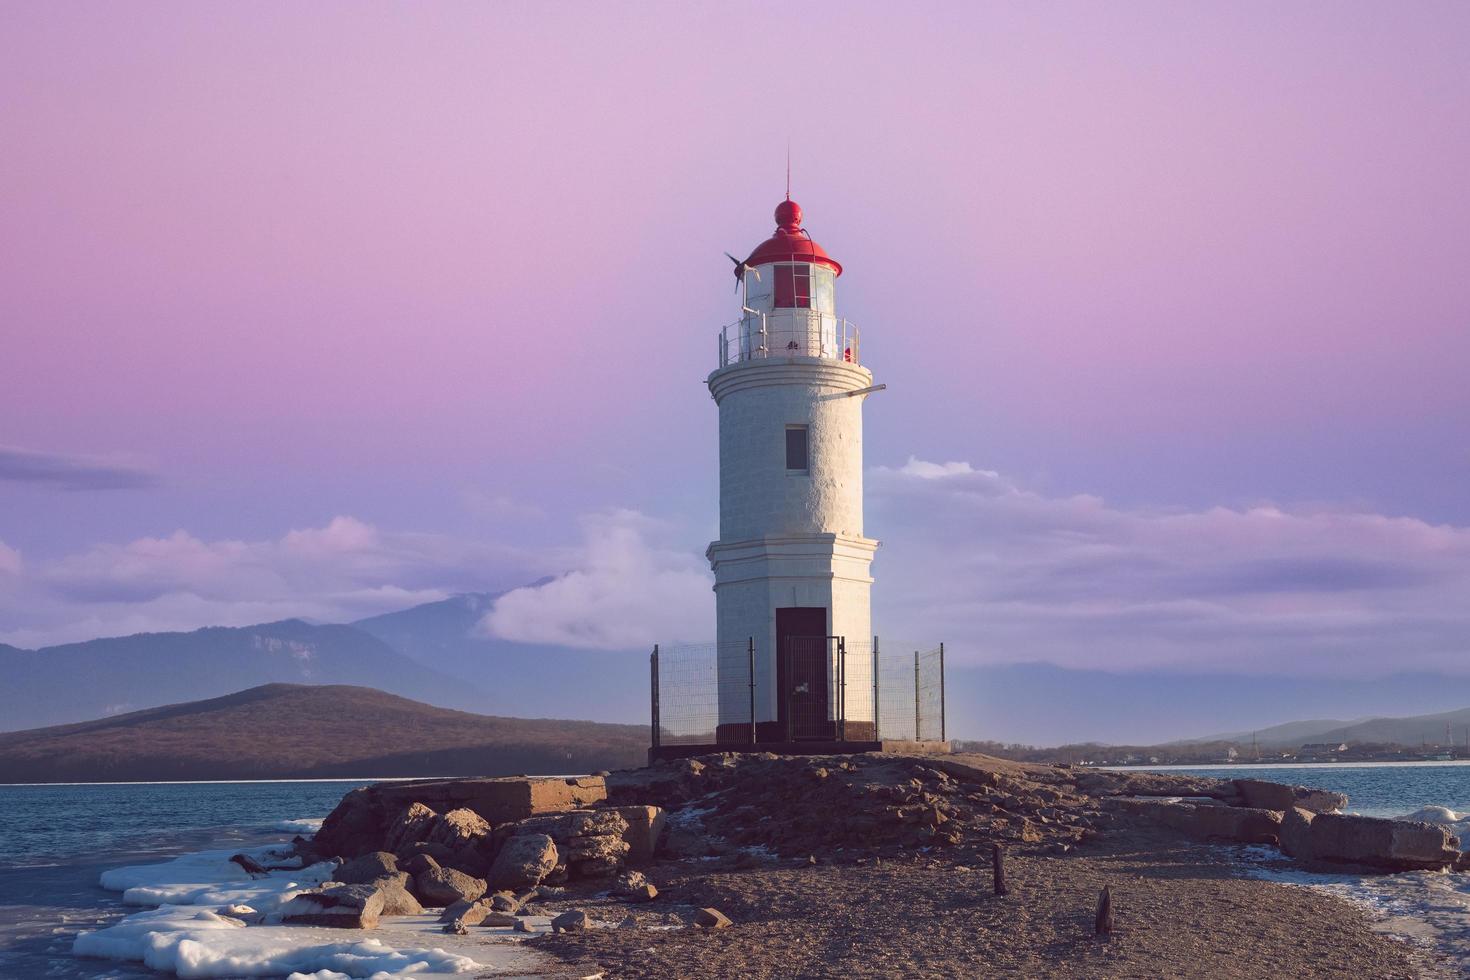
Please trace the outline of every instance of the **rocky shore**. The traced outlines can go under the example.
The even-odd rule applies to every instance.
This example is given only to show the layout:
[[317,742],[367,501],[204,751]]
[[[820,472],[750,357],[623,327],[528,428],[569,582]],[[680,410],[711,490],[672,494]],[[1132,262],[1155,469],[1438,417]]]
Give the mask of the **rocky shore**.
[[[1466,868],[1457,840],[1440,826],[1343,815],[1342,795],[1266,782],[1020,764],[977,755],[908,757],[878,754],[825,757],[724,754],[587,777],[427,781],[372,786],[347,795],[312,840],[296,844],[305,859],[336,862],[330,883],[296,897],[284,921],[372,928],[379,917],[442,907],[443,930],[465,936],[486,929],[521,932],[530,948],[553,955],[571,976],[661,977],[1042,975],[1053,976],[1256,976],[1287,971],[1306,976],[1338,972],[1384,977],[1431,975],[1437,968],[1431,951],[1391,940],[1372,929],[1362,910],[1331,896],[1245,877],[1223,844],[1274,846],[1303,867],[1382,872]],[[1107,936],[1094,935],[1094,917],[1102,888],[1109,889],[1115,927]],[[1006,894],[996,894],[994,862],[1005,869]]]

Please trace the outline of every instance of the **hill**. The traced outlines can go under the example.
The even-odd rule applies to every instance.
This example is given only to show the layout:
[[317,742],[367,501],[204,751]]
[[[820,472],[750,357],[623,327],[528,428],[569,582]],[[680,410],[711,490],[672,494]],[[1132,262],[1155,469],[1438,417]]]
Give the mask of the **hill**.
[[407,697],[458,708],[483,708],[490,700],[484,689],[465,677],[452,677],[430,665],[411,660],[374,635],[345,625],[314,625],[298,620],[238,628],[212,627],[189,632],[140,634],[27,650],[0,647],[0,675],[5,681],[0,700],[0,730],[14,730],[90,719],[136,709],[218,696],[269,683],[350,684],[390,690]]
[[45,782],[367,777],[585,772],[642,764],[649,734],[644,726],[486,716],[435,707],[372,689],[354,686],[270,684],[212,699],[143,710],[83,723],[0,734],[0,782]]

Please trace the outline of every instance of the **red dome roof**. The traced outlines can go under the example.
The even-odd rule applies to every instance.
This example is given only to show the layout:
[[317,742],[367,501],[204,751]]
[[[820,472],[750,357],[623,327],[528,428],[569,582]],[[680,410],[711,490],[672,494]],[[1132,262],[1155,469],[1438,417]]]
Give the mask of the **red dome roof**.
[[[842,271],[841,265],[833,259],[801,228],[802,212],[800,206],[795,202],[788,199],[777,205],[775,216],[778,226],[773,236],[758,246],[745,261],[745,266],[755,266],[780,262],[793,262],[817,264],[831,268],[839,276]],[[739,276],[743,270],[738,266],[734,273]]]

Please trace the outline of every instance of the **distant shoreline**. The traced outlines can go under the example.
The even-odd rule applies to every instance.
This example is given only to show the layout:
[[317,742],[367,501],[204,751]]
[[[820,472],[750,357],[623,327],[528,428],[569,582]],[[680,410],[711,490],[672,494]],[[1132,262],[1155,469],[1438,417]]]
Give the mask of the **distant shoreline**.
[[1088,766],[1079,768],[1120,771],[1210,770],[1226,769],[1237,770],[1318,769],[1427,767],[1470,766],[1470,759],[1453,760],[1354,761],[1323,762],[1237,763],[1172,764],[1148,765]]
[[408,781],[430,779],[465,778],[461,776],[429,774],[420,776],[379,776],[312,778],[295,778],[291,777],[271,778],[187,780],[149,780],[93,781],[79,780],[48,782],[0,782],[0,786],[33,787],[74,786],[185,785],[267,784],[274,783],[346,783]]

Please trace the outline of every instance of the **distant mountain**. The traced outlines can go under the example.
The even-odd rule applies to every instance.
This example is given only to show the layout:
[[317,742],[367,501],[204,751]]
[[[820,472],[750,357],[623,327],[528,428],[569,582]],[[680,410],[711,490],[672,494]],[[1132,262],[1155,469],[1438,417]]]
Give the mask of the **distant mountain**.
[[1347,721],[1326,720],[1293,722],[1261,729],[1255,732],[1230,733],[1170,743],[1176,745],[1217,741],[1251,742],[1252,734],[1260,746],[1296,748],[1308,742],[1349,743],[1445,744],[1447,724],[1454,744],[1465,745],[1470,724],[1470,707],[1446,712],[1402,717],[1376,717]]
[[1470,726],[1470,707],[1453,711],[1400,718],[1385,717],[1367,719],[1324,731],[1310,739],[1317,742],[1385,742],[1412,745],[1423,743],[1446,745],[1447,725],[1451,741],[1458,745],[1466,744],[1467,730]]
[[352,628],[371,634],[421,665],[461,678],[487,692],[478,710],[573,717],[616,722],[646,720],[649,716],[648,651],[589,650],[522,643],[491,637],[478,626],[501,593],[468,593],[351,623]]
[[1229,742],[1248,743],[1254,740],[1258,745],[1273,747],[1296,747],[1306,742],[1323,740],[1319,737],[1329,731],[1355,724],[1351,721],[1333,720],[1298,721],[1270,726],[1254,731],[1241,731],[1180,740],[1169,744],[1174,745],[1215,742]]
[[469,593],[344,625],[316,625],[297,620],[235,628],[211,627],[184,633],[148,633],[26,650],[0,644],[0,731],[60,724],[166,704],[217,696],[272,682],[363,685],[451,708],[519,715],[573,717],[612,722],[640,721],[648,716],[648,667],[645,653],[595,651],[517,643],[489,637],[477,627],[499,594]]
[[644,726],[495,717],[443,709],[363,687],[271,684],[208,700],[159,707],[83,723],[0,734],[0,782],[29,782],[486,775],[575,773],[642,764],[648,733]]
[[13,730],[89,719],[138,709],[220,695],[271,682],[348,683],[374,687],[445,706],[483,709],[492,699],[480,686],[410,659],[371,634],[348,626],[308,624],[297,619],[242,628],[211,627],[186,633],[139,634],[29,650],[0,647],[0,730]]
[[488,645],[488,638],[477,635],[478,624],[502,593],[464,593],[442,600],[359,620],[349,625],[379,638],[407,656],[421,663],[453,666],[464,657],[466,650]]

